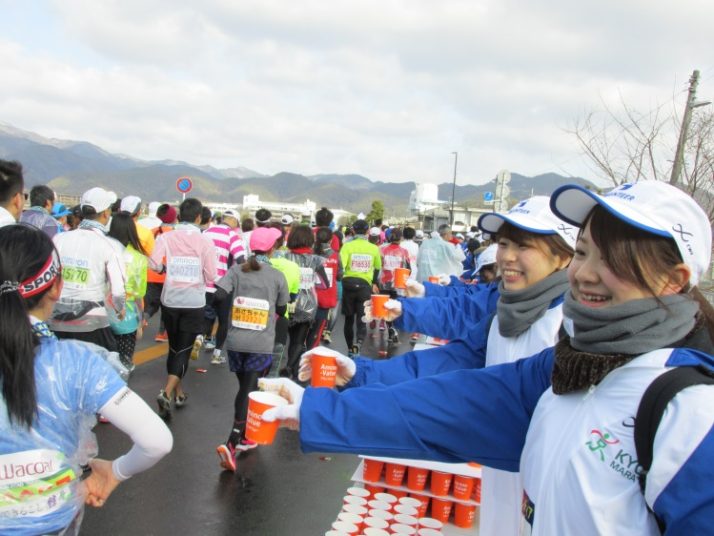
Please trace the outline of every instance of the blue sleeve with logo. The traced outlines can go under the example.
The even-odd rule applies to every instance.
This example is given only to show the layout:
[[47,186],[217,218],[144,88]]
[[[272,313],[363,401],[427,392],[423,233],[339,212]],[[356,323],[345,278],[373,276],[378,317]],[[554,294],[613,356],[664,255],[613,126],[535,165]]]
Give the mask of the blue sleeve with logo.
[[553,349],[548,349],[535,356],[510,363],[474,370],[463,370],[405,382],[392,386],[374,385],[338,392],[327,389],[306,389],[300,409],[300,439],[303,452],[347,452],[366,455],[424,459],[453,463],[471,461],[509,471],[518,471],[520,457],[533,412],[542,393],[549,388],[553,361]]

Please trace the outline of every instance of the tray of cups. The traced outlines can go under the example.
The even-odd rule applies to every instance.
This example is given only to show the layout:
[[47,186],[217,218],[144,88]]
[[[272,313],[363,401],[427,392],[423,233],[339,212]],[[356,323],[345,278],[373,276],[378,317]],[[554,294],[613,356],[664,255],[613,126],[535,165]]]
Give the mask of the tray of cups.
[[[405,460],[386,458],[372,458],[363,457],[351,480],[362,484],[372,498],[376,498],[381,494],[387,494],[398,500],[405,496],[419,500],[418,517],[430,516],[446,524],[451,523],[466,530],[477,525],[478,507],[480,503],[480,467],[473,467],[466,464],[437,464],[419,461],[414,465],[411,460]],[[441,469],[447,468],[459,471],[456,473],[438,470],[434,467]]]

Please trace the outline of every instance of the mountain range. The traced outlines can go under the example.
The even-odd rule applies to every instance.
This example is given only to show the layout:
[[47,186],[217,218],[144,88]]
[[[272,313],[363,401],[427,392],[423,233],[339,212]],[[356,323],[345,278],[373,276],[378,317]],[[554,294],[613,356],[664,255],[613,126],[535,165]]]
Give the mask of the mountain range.
[[[78,195],[95,185],[116,191],[120,197],[131,194],[138,195],[145,200],[176,201],[180,196],[175,188],[176,178],[189,175],[193,182],[193,189],[189,195],[208,201],[241,203],[245,194],[258,194],[261,200],[302,203],[308,198],[319,205],[356,212],[368,212],[373,200],[382,200],[388,215],[406,215],[410,193],[417,186],[414,181],[396,183],[377,181],[355,174],[322,174],[307,176],[284,171],[270,176],[242,167],[220,169],[210,166],[200,166],[173,160],[147,161],[124,155],[110,153],[89,142],[51,139],[0,122],[0,158],[22,162],[27,187],[45,183],[61,194]],[[538,194],[547,195],[563,183],[574,182],[595,188],[592,183],[582,178],[564,177],[553,172],[531,177],[512,172],[509,186],[512,199],[520,199]],[[456,203],[480,207],[485,192],[494,192],[495,179],[480,185],[456,185],[455,195]],[[438,184],[438,197],[442,200],[451,200],[452,182]]]

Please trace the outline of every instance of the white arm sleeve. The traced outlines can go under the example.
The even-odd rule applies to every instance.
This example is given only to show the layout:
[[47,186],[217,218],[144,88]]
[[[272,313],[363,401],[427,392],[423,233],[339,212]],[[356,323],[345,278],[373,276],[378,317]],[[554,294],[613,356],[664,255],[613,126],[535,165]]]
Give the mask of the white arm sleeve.
[[173,442],[173,437],[166,425],[159,417],[145,402],[142,398],[128,388],[119,391],[100,409],[100,413],[119,429],[131,437],[134,444],[129,452],[114,460],[112,467],[115,477],[120,480],[124,480],[151,467],[172,450]]

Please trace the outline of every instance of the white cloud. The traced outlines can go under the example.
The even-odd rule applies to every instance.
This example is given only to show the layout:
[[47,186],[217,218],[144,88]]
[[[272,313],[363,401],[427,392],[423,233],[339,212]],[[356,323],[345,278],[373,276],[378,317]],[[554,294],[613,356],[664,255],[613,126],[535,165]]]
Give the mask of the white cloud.
[[598,2],[585,5],[556,0],[534,3],[488,0],[355,1],[207,0],[203,2],[144,0],[105,2],[57,0],[43,18],[54,22],[57,42],[43,45],[17,36],[0,43],[5,82],[0,87],[0,118],[44,135],[88,140],[112,151],[150,159],[170,158],[227,167],[241,165],[267,173],[282,171],[360,173],[375,179],[431,181],[448,180],[452,172],[452,151],[459,151],[459,182],[482,182],[504,167],[529,175],[549,171],[587,173],[585,164],[566,128],[587,111],[622,98],[646,108],[676,98],[679,105],[692,68],[704,69],[701,90],[712,92],[706,69],[714,70],[710,32],[714,16],[703,0],[681,0],[675,9],[661,1]]

